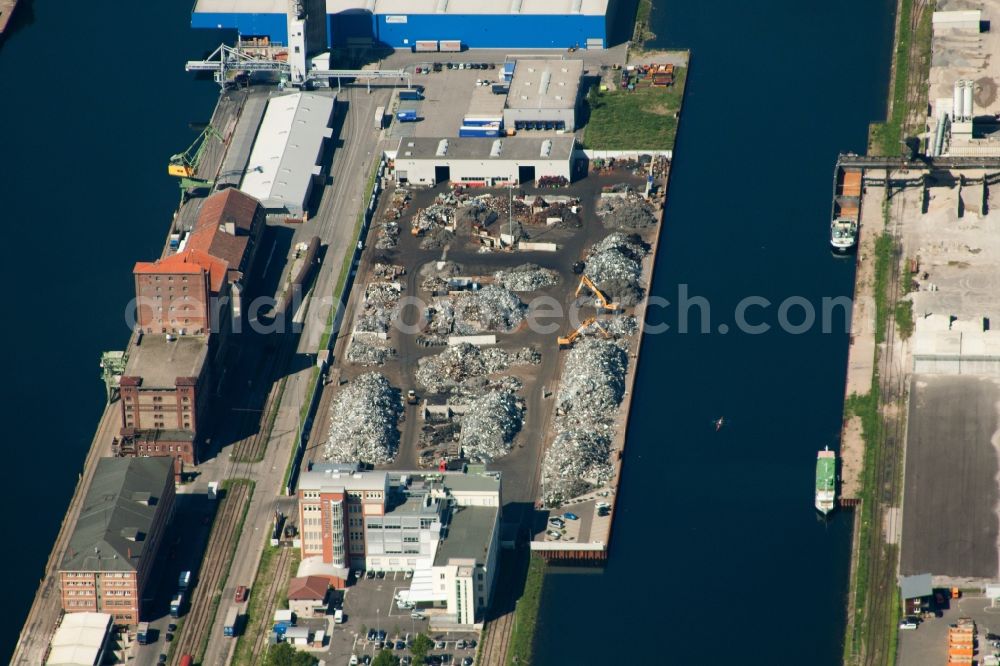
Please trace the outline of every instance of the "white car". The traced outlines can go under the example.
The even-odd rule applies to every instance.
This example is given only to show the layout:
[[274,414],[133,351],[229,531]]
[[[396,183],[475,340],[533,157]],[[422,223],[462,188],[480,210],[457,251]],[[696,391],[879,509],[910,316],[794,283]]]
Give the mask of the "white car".
[[900,622],[899,627],[902,630],[914,630],[918,628],[918,624],[910,620],[905,619]]
[[349,666],[357,666],[359,663],[359,659],[357,655],[352,655],[349,662]]

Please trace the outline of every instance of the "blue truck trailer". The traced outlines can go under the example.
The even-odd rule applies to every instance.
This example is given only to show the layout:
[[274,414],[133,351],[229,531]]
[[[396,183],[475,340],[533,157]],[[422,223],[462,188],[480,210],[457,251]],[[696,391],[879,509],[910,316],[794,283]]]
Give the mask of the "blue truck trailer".
[[396,115],[397,119],[401,122],[415,122],[417,119],[417,112],[414,110],[399,110]]

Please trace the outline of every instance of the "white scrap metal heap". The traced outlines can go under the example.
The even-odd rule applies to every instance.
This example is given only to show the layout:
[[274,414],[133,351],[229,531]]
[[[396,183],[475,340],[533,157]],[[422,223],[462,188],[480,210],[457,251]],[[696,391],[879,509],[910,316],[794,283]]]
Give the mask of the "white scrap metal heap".
[[542,268],[534,264],[527,263],[507,270],[498,271],[494,275],[497,284],[514,292],[531,292],[558,284],[559,280],[558,273],[550,269]]
[[466,457],[474,461],[488,463],[509,453],[511,449],[511,442],[523,424],[523,407],[513,392],[505,391],[489,391],[471,402],[461,418],[460,443]]
[[538,364],[542,356],[535,350],[527,347],[510,353],[497,347],[482,348],[468,343],[461,343],[449,347],[439,354],[419,359],[416,379],[419,384],[434,393],[443,393],[457,386],[470,378],[480,377],[504,371],[513,365]]
[[376,465],[392,462],[398,449],[399,439],[398,422],[402,409],[400,393],[390,385],[386,377],[378,373],[368,373],[359,376],[345,386],[331,405],[331,422],[328,440],[324,449],[324,459],[346,463],[360,462]]
[[465,292],[452,299],[438,299],[433,303],[434,314],[428,318],[432,332],[441,335],[459,334],[464,335],[479,333],[484,331],[509,332],[518,326],[524,319],[526,307],[514,293],[498,285],[488,285],[477,291]]
[[641,260],[648,252],[648,246],[637,237],[632,237],[620,232],[615,232],[593,246],[587,259],[584,272],[605,294],[626,305],[635,305],[644,293],[640,283],[642,272]]
[[556,403],[557,415],[554,424],[558,434],[546,454],[542,466],[543,501],[550,505],[556,505],[608,480],[612,471],[609,456],[617,410],[624,396],[627,355],[623,344],[613,341],[586,338],[580,341],[567,355]]

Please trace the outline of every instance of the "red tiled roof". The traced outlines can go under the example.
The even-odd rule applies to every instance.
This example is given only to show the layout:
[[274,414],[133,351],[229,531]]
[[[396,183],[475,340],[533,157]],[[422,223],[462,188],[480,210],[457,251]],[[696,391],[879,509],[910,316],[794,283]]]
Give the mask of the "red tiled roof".
[[329,581],[323,576],[313,576],[299,577],[290,579],[288,584],[287,597],[290,600],[320,600],[325,598],[329,585]]
[[[227,262],[233,272],[239,271],[248,242],[254,219],[261,205],[256,199],[234,188],[230,188],[209,197],[202,206],[196,223],[187,243],[187,247],[205,252]],[[225,226],[230,223],[234,225],[235,235],[226,231]]]
[[190,247],[181,252],[153,262],[137,262],[133,270],[133,274],[196,274],[207,272],[210,276],[210,288],[214,294],[222,291],[228,268],[227,262],[202,251]]

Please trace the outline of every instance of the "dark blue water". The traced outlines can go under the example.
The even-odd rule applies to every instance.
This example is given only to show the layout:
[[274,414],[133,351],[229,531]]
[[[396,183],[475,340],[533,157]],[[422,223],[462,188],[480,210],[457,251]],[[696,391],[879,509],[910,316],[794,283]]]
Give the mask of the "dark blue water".
[[[848,340],[841,315],[835,333],[681,334],[674,330],[645,339],[635,393],[621,495],[608,567],[599,575],[550,575],[546,580],[534,664],[658,663],[684,666],[727,662],[745,664],[839,664],[841,659],[852,517],[838,514],[827,526],[816,521],[813,498],[816,449],[838,444]],[[833,259],[827,248],[832,166],[839,150],[864,151],[867,124],[883,116],[895,5],[891,0],[847,0],[835,3],[656,0],[652,23],[657,46],[692,48],[693,55],[653,292],[676,302],[679,284],[710,301],[712,322],[732,324],[735,305],[744,296],[761,295],[776,305],[751,311],[753,320],[777,322],[777,304],[789,296],[801,296],[818,306],[822,298],[852,293],[853,262]],[[724,414],[728,424],[716,435],[710,421]],[[666,319],[676,323],[676,309]]]
[[0,661],[9,658],[73,490],[106,399],[98,365],[101,350],[123,348],[128,338],[122,309],[132,291],[132,263],[158,256],[179,196],[175,179],[166,176],[167,157],[186,148],[196,135],[187,123],[208,121],[218,89],[211,81],[197,81],[183,69],[185,59],[201,56],[217,37],[188,28],[190,3],[151,2],[116,4],[21,0],[13,31],[0,46],[0,192],[2,196],[0,259],[0,282],[8,286],[0,337],[4,375],[0,396],[6,454],[0,504],[6,507],[5,545],[0,561],[5,571],[5,622],[0,623]]

